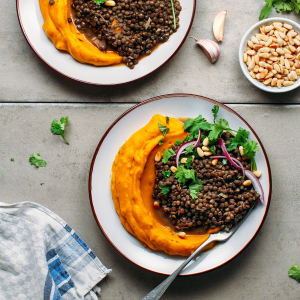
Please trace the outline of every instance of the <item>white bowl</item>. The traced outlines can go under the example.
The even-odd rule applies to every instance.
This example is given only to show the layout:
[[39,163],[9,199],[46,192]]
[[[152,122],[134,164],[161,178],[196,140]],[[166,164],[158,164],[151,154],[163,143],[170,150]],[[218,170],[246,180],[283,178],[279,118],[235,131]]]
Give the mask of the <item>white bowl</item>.
[[297,80],[293,85],[285,87],[284,86],[280,88],[268,86],[265,85],[261,82],[257,80],[252,78],[246,64],[244,63],[243,58],[244,52],[246,51],[248,39],[249,41],[253,35],[254,37],[258,33],[260,33],[260,28],[263,24],[264,26],[270,25],[274,22],[279,22],[286,23],[292,25],[294,30],[300,34],[300,25],[294,21],[284,18],[268,18],[270,19],[263,20],[255,24],[246,32],[241,41],[239,49],[239,60],[241,68],[243,72],[246,77],[252,84],[261,89],[268,92],[275,93],[282,93],[290,91],[299,87],[300,83],[300,79]]

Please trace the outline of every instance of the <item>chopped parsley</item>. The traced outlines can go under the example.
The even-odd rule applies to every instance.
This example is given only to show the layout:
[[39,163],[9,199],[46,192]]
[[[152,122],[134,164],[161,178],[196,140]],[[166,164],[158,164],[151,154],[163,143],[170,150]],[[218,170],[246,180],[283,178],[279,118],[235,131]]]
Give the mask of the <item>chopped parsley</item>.
[[162,173],[166,179],[167,178],[170,177],[171,173],[171,171],[169,170],[165,170],[167,171],[162,171]]
[[298,265],[296,264],[295,264],[289,269],[288,273],[288,277],[289,276],[299,282],[300,282],[300,270]]
[[96,5],[100,5],[106,2],[108,0],[94,0],[94,2]]
[[177,140],[175,142],[177,146],[178,144],[178,146],[182,145],[182,141],[181,140]]
[[169,186],[166,184],[162,185],[158,187],[160,188],[162,193],[166,195],[167,194],[170,192],[170,186]]
[[10,159],[12,160],[10,161],[15,162],[15,159],[13,158]]
[[29,160],[32,166],[33,165],[34,165],[39,168],[40,167],[45,167],[47,165],[46,161],[42,159],[39,153],[34,153],[30,156]]
[[214,118],[214,124],[215,122],[218,114],[219,108],[219,106],[218,105],[214,105],[212,109],[212,111]]
[[69,145],[69,142],[65,139],[64,134],[65,136],[65,129],[68,122],[68,115],[66,118],[62,117],[59,121],[55,119],[52,123],[51,128],[52,133],[57,135],[61,135],[65,142]]
[[170,129],[163,125],[159,123],[158,124],[159,130],[161,131],[164,137],[165,137],[167,133]]
[[171,148],[167,150],[164,150],[162,162],[165,164],[167,163],[171,156],[175,155],[175,153],[173,149]]
[[160,139],[159,141],[159,145],[160,147],[163,143],[162,139]]
[[198,181],[194,181],[196,182],[189,185],[190,194],[193,199],[197,199],[198,197],[197,193],[201,191],[202,189],[203,184],[201,180],[199,179]]

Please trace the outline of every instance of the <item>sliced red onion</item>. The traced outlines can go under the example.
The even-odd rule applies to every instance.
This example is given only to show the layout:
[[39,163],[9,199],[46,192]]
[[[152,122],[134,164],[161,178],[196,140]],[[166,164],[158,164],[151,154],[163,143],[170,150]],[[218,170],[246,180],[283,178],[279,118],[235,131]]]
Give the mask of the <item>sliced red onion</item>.
[[187,147],[196,144],[194,143],[198,141],[195,140],[192,140],[192,141],[182,144],[178,149],[176,153],[175,161],[176,163],[176,167],[178,167],[179,163],[179,158],[182,153],[183,155],[183,152]]
[[201,131],[202,130],[198,129],[198,138],[193,148],[194,149],[200,144],[201,138]]
[[251,181],[256,183],[258,185],[254,188],[257,189],[260,195],[260,200],[264,205],[264,192],[261,184],[259,180],[251,171],[247,170],[245,170],[245,173],[246,175]]

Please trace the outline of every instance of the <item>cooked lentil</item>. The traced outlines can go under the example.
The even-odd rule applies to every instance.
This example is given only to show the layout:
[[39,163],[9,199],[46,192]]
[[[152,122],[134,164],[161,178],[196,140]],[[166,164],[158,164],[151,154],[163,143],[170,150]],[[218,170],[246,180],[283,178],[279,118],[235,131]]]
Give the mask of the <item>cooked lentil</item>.
[[176,29],[174,29],[174,24],[171,4],[170,0],[152,0],[148,1],[136,0],[116,0],[116,5],[112,7],[101,5],[96,5],[93,0],[73,0],[71,5],[75,13],[74,23],[77,29],[83,32],[90,27],[95,34],[96,41],[93,43],[102,51],[106,51],[108,48],[107,44],[111,46],[119,55],[123,57],[122,61],[131,69],[138,63],[140,58],[145,55],[149,55],[158,44],[166,42],[169,38],[179,27],[179,15],[182,8],[179,1],[174,1],[174,5],[176,21]]
[[[252,185],[244,186],[243,182],[248,179],[241,180],[242,172],[233,167],[229,162],[224,166],[221,158],[216,165],[212,164],[213,159],[208,157],[196,158],[190,167],[195,170],[196,177],[202,180],[203,184],[202,190],[197,193],[198,199],[192,199],[188,187],[179,183],[173,174],[168,178],[164,178],[162,171],[168,170],[175,165],[175,157],[171,157],[167,163],[155,162],[156,170],[156,177],[153,196],[155,207],[162,209],[164,215],[168,217],[174,226],[176,231],[183,231],[192,230],[197,228],[212,229],[219,227],[223,230],[228,231],[239,221],[251,206],[260,196],[254,189]],[[250,163],[242,159],[238,147],[229,154],[236,158],[243,164],[244,168],[250,170]],[[171,192],[165,196],[158,187],[165,184],[171,186]],[[216,145],[216,155],[222,155],[222,151],[220,145]],[[230,134],[226,133],[223,138],[229,140]],[[178,146],[173,144],[172,149],[176,152]]]

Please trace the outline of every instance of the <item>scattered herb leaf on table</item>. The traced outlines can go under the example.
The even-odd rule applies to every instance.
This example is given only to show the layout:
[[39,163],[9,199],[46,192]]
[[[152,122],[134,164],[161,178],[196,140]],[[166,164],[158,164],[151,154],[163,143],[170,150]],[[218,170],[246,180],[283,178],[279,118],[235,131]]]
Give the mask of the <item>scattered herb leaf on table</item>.
[[55,119],[52,123],[51,128],[52,133],[53,133],[57,135],[61,135],[67,144],[69,145],[69,142],[65,139],[64,134],[65,136],[65,129],[68,122],[68,115],[66,118],[62,117],[59,121]]
[[47,165],[46,161],[42,159],[39,153],[34,153],[30,156],[29,160],[32,166],[33,165],[34,165],[39,168],[40,167],[45,167]]

